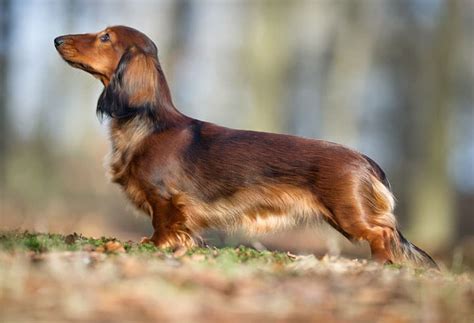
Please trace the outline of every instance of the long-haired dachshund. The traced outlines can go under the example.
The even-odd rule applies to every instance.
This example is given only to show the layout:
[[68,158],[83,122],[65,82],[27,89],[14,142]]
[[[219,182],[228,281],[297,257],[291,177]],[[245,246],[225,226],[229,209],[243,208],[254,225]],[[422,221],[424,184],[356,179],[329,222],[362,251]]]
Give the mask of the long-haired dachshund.
[[65,35],[54,39],[55,47],[66,62],[93,75],[103,83],[104,89],[98,100],[97,115],[110,119],[110,137],[112,145],[110,160],[110,173],[112,181],[119,184],[136,207],[150,216],[154,230],[153,236],[142,240],[162,247],[194,245],[193,235],[204,228],[243,229],[256,233],[273,231],[323,219],[351,241],[366,240],[370,245],[373,258],[381,262],[408,262],[418,265],[437,266],[428,254],[405,239],[399,230],[393,213],[394,199],[384,172],[372,159],[351,149],[327,141],[307,139],[288,135],[230,129],[191,118],[180,113],[175,107],[157,55],[157,47],[146,35],[134,29],[123,26],[114,26],[94,34]]

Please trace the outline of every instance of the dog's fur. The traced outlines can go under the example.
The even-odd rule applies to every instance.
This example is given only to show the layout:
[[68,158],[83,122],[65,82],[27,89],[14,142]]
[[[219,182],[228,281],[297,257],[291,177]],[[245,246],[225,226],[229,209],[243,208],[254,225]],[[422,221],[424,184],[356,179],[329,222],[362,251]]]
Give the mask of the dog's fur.
[[123,26],[114,26],[95,34],[68,35],[55,38],[56,48],[66,62],[99,78],[105,87],[98,101],[97,112],[100,117],[110,118],[110,137],[112,144],[110,163],[110,174],[112,181],[118,183],[135,206],[150,216],[155,233],[145,240],[160,246],[193,246],[193,235],[203,229],[213,227],[226,229],[243,228],[251,232],[267,232],[292,227],[302,222],[313,222],[319,218],[324,220],[350,240],[368,240],[374,259],[383,262],[406,262],[436,266],[430,256],[407,241],[400,233],[393,213],[394,199],[384,172],[373,160],[353,150],[334,143],[286,135],[231,129],[187,117],[178,111],[172,103],[170,92],[157,56],[157,48],[149,38],[137,30]]

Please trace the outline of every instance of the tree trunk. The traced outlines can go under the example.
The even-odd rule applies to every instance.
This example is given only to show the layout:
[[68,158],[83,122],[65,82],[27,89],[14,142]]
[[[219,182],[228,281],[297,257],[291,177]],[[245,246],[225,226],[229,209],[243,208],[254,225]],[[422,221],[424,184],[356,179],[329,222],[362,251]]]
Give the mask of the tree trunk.
[[9,45],[11,23],[10,25],[11,9],[11,1],[7,0],[0,0],[0,192],[4,191],[6,164],[7,147],[9,138],[9,126],[7,120],[8,115],[7,106],[7,99],[8,87],[7,82],[8,78],[7,71],[8,51]]
[[357,112],[361,110],[363,85],[373,59],[373,49],[376,37],[377,18],[381,16],[380,11],[381,7],[379,4],[362,2],[348,2],[341,3],[340,20],[337,24],[336,37],[333,53],[333,60],[329,71],[326,92],[322,107],[323,119],[323,134],[325,139],[352,146],[356,146],[358,137]]
[[284,84],[288,63],[289,56],[288,41],[289,36],[285,19],[287,12],[292,6],[288,3],[283,1],[281,2],[256,2],[251,5],[250,9],[255,16],[249,22],[253,25],[248,28],[249,36],[249,44],[247,54],[247,58],[248,70],[254,72],[249,76],[251,96],[256,108],[252,110],[251,122],[252,128],[265,131],[280,132],[284,127],[285,114],[283,110],[283,104],[286,91]]
[[419,148],[421,150],[413,179],[410,208],[411,222],[410,229],[414,239],[421,244],[436,250],[447,248],[454,238],[456,220],[454,216],[454,192],[448,171],[448,164],[450,153],[449,127],[454,113],[452,98],[453,94],[453,64],[456,51],[456,32],[459,18],[457,0],[445,1],[439,26],[434,38],[431,50],[424,50],[433,54],[423,56],[419,81],[421,98],[419,108],[420,117],[423,122],[419,128],[420,143]]

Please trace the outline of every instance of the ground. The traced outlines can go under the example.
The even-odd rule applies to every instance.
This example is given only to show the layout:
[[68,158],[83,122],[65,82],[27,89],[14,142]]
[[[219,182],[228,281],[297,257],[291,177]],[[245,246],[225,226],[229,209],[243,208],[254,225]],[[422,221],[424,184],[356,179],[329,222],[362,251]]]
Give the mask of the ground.
[[295,322],[307,321],[346,322],[474,322],[474,287],[472,273],[466,272],[457,275],[444,269],[440,272],[393,265],[385,266],[364,260],[325,257],[318,259],[311,255],[301,256],[281,252],[259,251],[245,247],[231,248],[204,248],[169,250],[160,250],[151,245],[122,242],[112,238],[93,239],[76,234],[67,235],[14,232],[0,232],[0,322],[99,321],[103,322],[134,321],[219,322]]

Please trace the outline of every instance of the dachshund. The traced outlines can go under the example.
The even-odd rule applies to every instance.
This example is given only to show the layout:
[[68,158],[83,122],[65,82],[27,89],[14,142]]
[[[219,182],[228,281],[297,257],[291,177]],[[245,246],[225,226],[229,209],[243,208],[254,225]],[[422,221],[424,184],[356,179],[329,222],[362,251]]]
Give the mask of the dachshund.
[[408,263],[436,268],[436,263],[427,253],[408,241],[400,232],[393,212],[395,204],[385,172],[371,159],[354,150],[332,142],[309,139],[288,135],[231,129],[188,117],[175,108],[158,56],[158,51],[153,41],[141,32],[126,26],[113,26],[97,33],[67,35],[54,38],[54,44],[61,57],[70,65],[88,72],[101,81],[104,87],[97,104],[97,113],[100,119],[107,118],[110,132],[111,149],[109,167],[111,181],[119,184],[131,202],[150,217],[154,230],[151,237],[142,239],[143,243],[149,242],[161,247],[194,247],[196,234],[207,228],[230,230],[241,228],[250,233],[273,232],[303,223],[312,223],[322,219],[351,241],[366,240],[370,246],[372,258],[381,263]]

